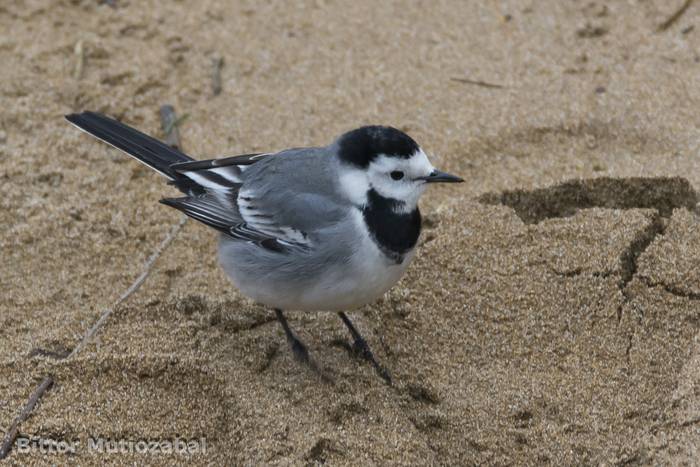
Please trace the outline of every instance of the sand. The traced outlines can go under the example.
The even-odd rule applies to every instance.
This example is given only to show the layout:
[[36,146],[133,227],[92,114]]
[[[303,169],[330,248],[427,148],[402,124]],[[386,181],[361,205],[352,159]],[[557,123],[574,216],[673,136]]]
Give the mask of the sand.
[[[700,232],[698,228],[700,63],[700,6],[694,4],[664,30],[658,29],[684,1],[336,2],[160,2],[24,1],[0,5],[0,248],[3,264],[0,310],[0,433],[3,437],[45,374],[55,381],[20,428],[20,436],[79,443],[75,454],[10,451],[9,461],[16,464],[77,463],[357,464],[620,465],[697,464],[700,441]],[[327,143],[341,132],[365,123],[391,124],[408,132],[432,155],[435,165],[466,178],[464,185],[433,187],[421,202],[426,222],[418,253],[405,278],[380,301],[350,313],[393,378],[392,388],[346,350],[348,335],[336,315],[289,313],[290,320],[331,382],[295,363],[270,312],[238,294],[215,263],[216,234],[189,221],[157,263],[143,287],[115,310],[97,336],[73,358],[65,358],[99,317],[141,273],[145,261],[180,217],[156,201],[175,192],[146,168],[66,125],[63,114],[86,109],[102,111],[160,137],[158,108],[167,102],[186,118],[179,128],[185,150],[200,158]],[[89,436],[128,440],[207,439],[207,454],[175,455],[94,453],[85,448]],[[212,63],[223,58],[220,95],[212,92]]]

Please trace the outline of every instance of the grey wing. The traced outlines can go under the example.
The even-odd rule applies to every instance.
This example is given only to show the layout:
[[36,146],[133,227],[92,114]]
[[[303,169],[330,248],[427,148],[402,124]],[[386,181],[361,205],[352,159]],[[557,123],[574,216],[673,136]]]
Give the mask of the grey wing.
[[307,250],[313,247],[314,233],[321,227],[339,217],[339,207],[318,183],[307,183],[297,175],[309,169],[309,157],[315,161],[315,150],[297,149],[275,154],[261,154],[238,156],[207,161],[197,161],[175,164],[172,168],[187,179],[187,183],[194,183],[198,189],[190,190],[190,196],[173,199],[166,199],[161,202],[183,211],[188,215],[236,239],[253,242],[266,249],[283,252],[290,249]]
[[243,182],[238,195],[238,205],[241,215],[250,226],[271,235],[281,235],[294,241],[303,242],[312,242],[314,234],[339,221],[348,214],[346,204],[337,192],[337,178],[335,160],[328,155],[326,148],[305,148],[285,151],[278,156],[266,158],[251,166],[243,175]]

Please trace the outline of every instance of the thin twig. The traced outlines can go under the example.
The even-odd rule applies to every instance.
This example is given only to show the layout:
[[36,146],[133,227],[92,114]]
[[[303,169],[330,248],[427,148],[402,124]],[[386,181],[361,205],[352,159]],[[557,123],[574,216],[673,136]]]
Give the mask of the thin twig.
[[178,127],[189,115],[185,114],[178,118],[172,105],[163,105],[160,109],[161,126],[165,134],[165,143],[178,150],[182,149]]
[[687,10],[690,7],[694,0],[686,0],[682,6],[677,10],[667,19],[659,25],[657,31],[660,32],[666,31],[668,29],[676,22],[680,19],[680,18]]
[[462,83],[475,85],[487,88],[494,89],[501,89],[505,88],[505,86],[498,84],[491,83],[480,80],[474,80],[466,78],[454,78],[454,77],[450,80]]
[[39,400],[43,395],[53,384],[53,377],[49,375],[44,378],[31,395],[27,403],[23,408],[20,413],[15,419],[6,434],[0,447],[0,460],[4,459],[9,453],[19,432],[19,426],[27,419],[34,409]]
[[74,79],[79,80],[82,78],[83,74],[85,58],[84,45],[83,41],[79,40],[76,44],[74,49],[74,53],[76,57],[76,63],[73,75]]
[[[187,221],[187,217],[183,216],[181,220],[173,227],[165,238],[147,260],[143,271],[124,293],[116,300],[112,307],[105,309],[97,321],[86,333],[81,341],[66,358],[70,359],[83,349],[93,336],[99,331],[116,308],[138,290],[152,271],[153,265],[171,243]],[[54,380],[51,375],[47,375],[33,392],[28,402],[14,421],[7,433],[0,448],[0,460],[8,455],[17,436],[20,424],[26,420],[35,407],[38,401],[53,384]]]
[[67,358],[69,359],[79,352],[100,329],[116,308],[139,289],[149,275],[156,261],[170,244],[187,221],[187,217],[183,216],[179,222],[173,227],[165,238],[148,259],[145,264],[143,272],[139,276],[121,296],[116,301],[112,307],[105,309],[97,321],[86,333],[82,340],[73,350]]
[[212,75],[212,90],[214,97],[220,94],[222,90],[222,78],[221,73],[224,62],[222,57],[218,56],[212,59],[212,68],[213,66]]
[[[138,290],[150,274],[155,263],[172,242],[187,221],[187,216],[182,216],[181,220],[171,228],[168,234],[146,261],[143,271],[129,287],[115,302],[111,307],[104,310],[93,326],[88,329],[83,338],[65,359],[70,359],[80,352],[103,326],[114,310]],[[9,454],[19,432],[19,427],[29,416],[44,393],[53,385],[54,381],[52,375],[47,375],[35,389],[27,403],[10,427],[6,434],[0,447],[0,460],[4,458]],[[163,106],[160,112],[165,126],[166,117],[173,119],[167,121],[175,131],[169,133],[170,137],[175,133],[173,142],[179,147],[179,136],[176,131],[177,120],[171,106]]]
[[176,143],[178,148],[181,148],[181,144],[179,138],[179,130],[174,133],[172,131],[177,129],[189,116],[187,113],[183,115],[176,118],[169,123],[167,125],[164,130],[166,134],[170,135],[171,134],[173,135],[173,139],[178,141]]

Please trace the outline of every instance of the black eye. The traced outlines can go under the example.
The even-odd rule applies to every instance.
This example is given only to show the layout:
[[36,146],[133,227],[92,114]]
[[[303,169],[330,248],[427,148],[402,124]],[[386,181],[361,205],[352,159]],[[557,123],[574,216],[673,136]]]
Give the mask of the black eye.
[[404,177],[404,173],[401,171],[392,171],[390,174],[390,175],[393,180],[400,180]]

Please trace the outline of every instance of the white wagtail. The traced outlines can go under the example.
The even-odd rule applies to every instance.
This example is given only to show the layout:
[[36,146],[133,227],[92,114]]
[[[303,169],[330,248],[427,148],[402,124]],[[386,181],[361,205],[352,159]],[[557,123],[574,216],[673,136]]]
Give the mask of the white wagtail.
[[354,350],[371,364],[390,383],[389,373],[377,363],[366,342],[343,311],[359,307],[377,299],[399,280],[413,257],[421,228],[421,217],[417,203],[428,182],[463,182],[461,178],[436,170],[416,142],[400,130],[384,126],[365,126],[346,133],[326,147],[296,148],[274,153],[249,154],[210,160],[195,160],[180,151],[115,120],[94,112],[66,115],[67,120],[79,128],[126,153],[159,172],[187,196],[176,198],[165,198],[162,202],[221,232],[218,256],[223,268],[241,293],[275,310],[296,358],[310,364],[307,348],[290,329],[282,310],[336,311],[354,338]]

